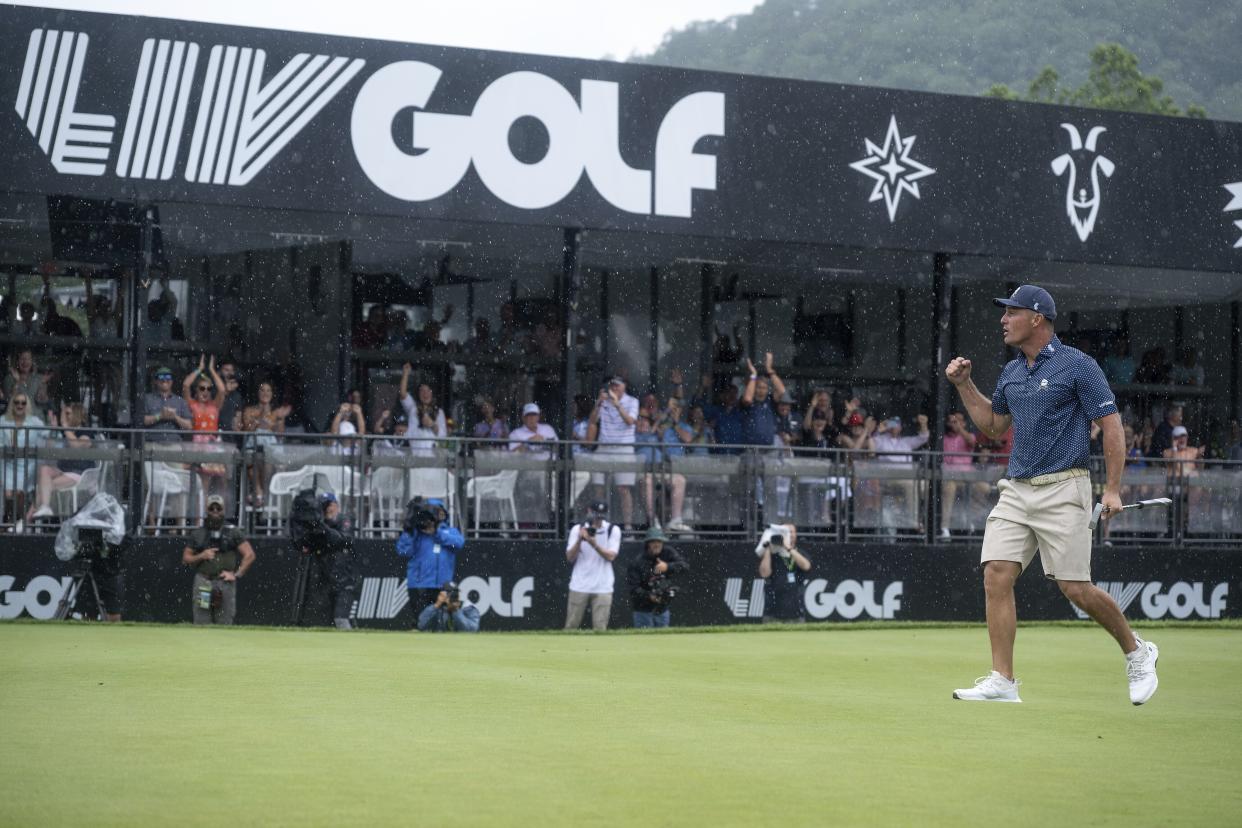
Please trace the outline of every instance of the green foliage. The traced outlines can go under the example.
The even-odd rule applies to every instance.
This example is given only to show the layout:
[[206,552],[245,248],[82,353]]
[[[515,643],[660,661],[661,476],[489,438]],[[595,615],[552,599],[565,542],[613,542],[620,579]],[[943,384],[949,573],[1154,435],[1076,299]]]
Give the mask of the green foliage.
[[[1128,3],[1083,4],[1080,0],[1042,0],[1038,3],[1016,4],[1008,0],[952,0],[935,4],[915,4],[905,0],[765,0],[750,13],[718,21],[699,22],[669,33],[654,53],[634,60],[703,69],[973,95],[982,89],[1015,99],[1054,101],[1087,88],[1085,104],[1163,113],[1178,109],[1174,101],[1196,101],[1202,106],[1184,106],[1185,114],[1242,120],[1242,85],[1237,62],[1240,13],[1237,5],[1204,0],[1132,0]],[[1045,69],[1049,65],[1062,68],[1063,76]],[[1034,78],[1034,96],[1024,79]],[[1096,60],[1100,44],[1109,44]],[[1082,59],[1092,53],[1089,67]]]
[[[1044,68],[1030,84],[1026,96],[1021,96],[1003,84],[992,86],[984,95],[998,98],[1080,106],[1094,108],[1176,116],[1183,114],[1171,96],[1163,95],[1164,82],[1157,77],[1144,75],[1139,68],[1137,56],[1120,44],[1106,43],[1096,46],[1091,53],[1091,68],[1088,81],[1077,88],[1067,88],[1062,85],[1059,74],[1050,66]],[[1204,108],[1191,104],[1184,114],[1190,117],[1207,117]]]

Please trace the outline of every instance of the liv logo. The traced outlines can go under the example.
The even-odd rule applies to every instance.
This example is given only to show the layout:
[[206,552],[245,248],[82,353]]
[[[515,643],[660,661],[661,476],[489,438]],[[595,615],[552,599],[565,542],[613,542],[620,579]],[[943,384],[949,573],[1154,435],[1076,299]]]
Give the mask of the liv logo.
[[743,597],[742,592],[745,582],[743,578],[730,578],[726,580],[725,602],[735,618],[762,618],[765,606],[765,582],[761,579],[752,579],[749,597]]
[[[185,179],[191,182],[241,186],[250,182],[340,91],[365,65],[365,60],[299,53],[264,82],[266,55],[264,50],[213,45],[199,92]],[[112,115],[80,113],[76,108],[89,42],[87,34],[40,28],[32,31],[14,108],[59,173],[104,176],[114,140],[116,120]],[[167,180],[173,176],[190,105],[201,48],[196,43],[151,38],[143,42],[115,168],[119,177]]]
[[[1075,124],[1064,123],[1060,125],[1069,133],[1071,144],[1070,151],[1059,156],[1051,162],[1051,167],[1056,176],[1060,177],[1068,173],[1065,204],[1068,217],[1082,243],[1086,241],[1093,231],[1099,213],[1101,194],[1099,177],[1101,173],[1107,178],[1113,175],[1116,166],[1111,160],[1097,152],[1096,148],[1100,135],[1107,131],[1105,127],[1097,126],[1090,129],[1084,142]],[[1089,165],[1081,171],[1078,166],[1079,161]],[[1084,180],[1079,181],[1080,174]]]
[[[1231,193],[1232,199],[1225,208],[1225,212],[1242,211],[1242,181],[1224,185],[1226,189]],[[1240,239],[1234,244],[1234,248],[1242,248],[1242,238],[1238,238]],[[1242,220],[1239,220],[1234,223],[1240,229],[1242,229]]]

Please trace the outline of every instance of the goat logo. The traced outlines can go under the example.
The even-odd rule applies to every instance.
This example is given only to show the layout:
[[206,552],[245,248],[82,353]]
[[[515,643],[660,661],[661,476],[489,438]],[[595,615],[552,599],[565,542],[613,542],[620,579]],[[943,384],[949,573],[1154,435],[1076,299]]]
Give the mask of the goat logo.
[[[1225,212],[1242,210],[1242,181],[1224,185],[1226,189],[1231,193],[1232,199],[1225,208]],[[1242,248],[1242,238],[1238,238],[1240,239],[1234,244],[1234,248]],[[1240,229],[1242,229],[1242,219],[1234,223]]]
[[[1099,211],[1101,196],[1099,176],[1111,177],[1115,169],[1114,163],[1106,157],[1096,152],[1096,146],[1101,134],[1107,131],[1104,126],[1091,127],[1084,142],[1075,124],[1063,123],[1062,127],[1068,132],[1071,142],[1071,151],[1058,156],[1050,164],[1055,175],[1060,177],[1068,171],[1069,175],[1066,192],[1066,212],[1081,241],[1085,243],[1093,230]],[[1078,159],[1090,159],[1089,173],[1084,177],[1089,178],[1080,187]]]

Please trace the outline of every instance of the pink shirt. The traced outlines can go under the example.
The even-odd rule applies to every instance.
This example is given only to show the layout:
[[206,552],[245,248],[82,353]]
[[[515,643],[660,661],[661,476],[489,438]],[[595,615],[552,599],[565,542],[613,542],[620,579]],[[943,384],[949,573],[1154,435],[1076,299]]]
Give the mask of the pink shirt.
[[943,450],[945,454],[943,461],[943,467],[970,467],[974,463],[971,454],[971,447],[964,436],[953,433],[946,433],[943,438]]

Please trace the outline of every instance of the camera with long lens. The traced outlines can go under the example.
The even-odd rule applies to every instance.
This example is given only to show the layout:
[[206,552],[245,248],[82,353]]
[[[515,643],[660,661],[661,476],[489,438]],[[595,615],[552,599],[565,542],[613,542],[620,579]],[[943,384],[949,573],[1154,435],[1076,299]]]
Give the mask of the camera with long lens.
[[125,532],[125,511],[115,498],[106,493],[98,493],[76,513],[65,521],[58,532],[54,546],[55,553],[60,560],[69,561],[79,557],[85,560],[100,560],[117,557]]
[[654,573],[647,578],[646,587],[649,598],[653,603],[667,604],[676,597],[680,588],[663,573]]

